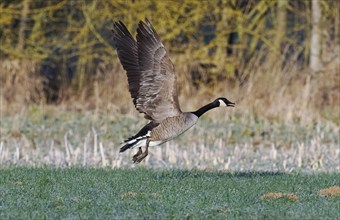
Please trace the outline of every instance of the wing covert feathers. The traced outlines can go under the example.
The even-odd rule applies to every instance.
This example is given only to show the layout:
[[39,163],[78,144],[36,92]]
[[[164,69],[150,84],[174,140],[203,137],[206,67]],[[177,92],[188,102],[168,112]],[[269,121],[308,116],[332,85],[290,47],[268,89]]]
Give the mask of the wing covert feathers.
[[139,112],[144,113],[146,118],[158,122],[162,121],[166,118],[175,116],[181,113],[177,97],[176,78],[174,71],[174,66],[169,57],[157,33],[148,20],[144,21],[140,21],[137,30],[136,42],[121,20],[114,23],[114,40],[115,40],[119,58],[123,66],[127,73],[129,85],[129,90],[136,108]]

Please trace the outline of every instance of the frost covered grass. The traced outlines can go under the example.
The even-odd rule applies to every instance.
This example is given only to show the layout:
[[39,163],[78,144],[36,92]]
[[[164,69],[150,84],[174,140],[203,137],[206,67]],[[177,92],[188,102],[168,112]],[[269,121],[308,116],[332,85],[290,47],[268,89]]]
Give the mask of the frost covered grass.
[[[211,170],[244,171],[264,171],[281,172],[300,171],[340,172],[339,126],[329,123],[316,123],[308,125],[276,123],[239,115],[231,115],[216,122],[204,116],[197,125],[178,138],[162,145],[150,149],[150,154],[141,165],[151,168],[171,168]],[[131,160],[132,155],[136,153],[136,148],[123,153],[118,153],[121,142],[138,131],[145,124],[147,120],[132,117],[111,115],[96,115],[91,113],[59,112],[51,113],[37,109],[14,117],[2,117],[0,124],[0,166],[16,165],[33,166],[50,165],[59,167],[74,166],[106,167],[119,168],[123,167],[127,168],[135,167]]]

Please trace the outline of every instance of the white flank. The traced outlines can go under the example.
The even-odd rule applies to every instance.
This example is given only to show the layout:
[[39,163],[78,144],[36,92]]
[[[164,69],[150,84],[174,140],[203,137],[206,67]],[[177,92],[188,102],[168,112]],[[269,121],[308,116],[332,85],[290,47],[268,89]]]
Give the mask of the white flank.
[[[131,149],[137,147],[145,147],[146,145],[146,139],[140,141],[139,142],[131,147]],[[149,146],[149,147],[153,147],[161,144],[165,142],[162,141],[150,141]]]
[[125,143],[130,144],[134,143],[138,140],[135,139],[133,139],[127,142]]

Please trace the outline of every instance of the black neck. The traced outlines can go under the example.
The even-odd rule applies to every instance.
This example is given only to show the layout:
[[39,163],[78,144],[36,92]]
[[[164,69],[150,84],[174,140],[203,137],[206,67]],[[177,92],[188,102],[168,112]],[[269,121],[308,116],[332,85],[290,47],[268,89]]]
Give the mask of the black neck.
[[195,114],[198,118],[199,117],[208,111],[214,108],[219,107],[219,102],[213,102],[211,103],[210,103],[202,107],[196,111],[191,113]]

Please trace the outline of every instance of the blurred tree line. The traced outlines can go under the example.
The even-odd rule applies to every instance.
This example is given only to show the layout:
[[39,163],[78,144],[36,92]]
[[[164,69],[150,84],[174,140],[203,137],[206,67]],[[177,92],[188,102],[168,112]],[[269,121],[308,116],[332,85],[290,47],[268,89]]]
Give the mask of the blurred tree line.
[[58,98],[57,93],[53,93],[63,87],[70,87],[79,91],[90,84],[101,66],[110,67],[117,61],[111,30],[113,21],[122,20],[134,36],[138,21],[147,18],[151,21],[178,66],[190,64],[191,77],[197,87],[201,83],[209,85],[229,77],[233,78],[240,84],[245,83],[250,75],[255,73],[257,68],[266,62],[273,66],[279,64],[281,69],[293,62],[301,68],[311,68],[316,72],[322,69],[322,63],[330,61],[337,54],[334,45],[339,45],[339,1],[335,0],[231,0],[202,1],[198,0],[96,0],[0,0],[0,52],[1,60],[33,60],[39,63],[41,69],[40,73],[46,78],[45,86],[49,94],[48,100],[52,102]]

